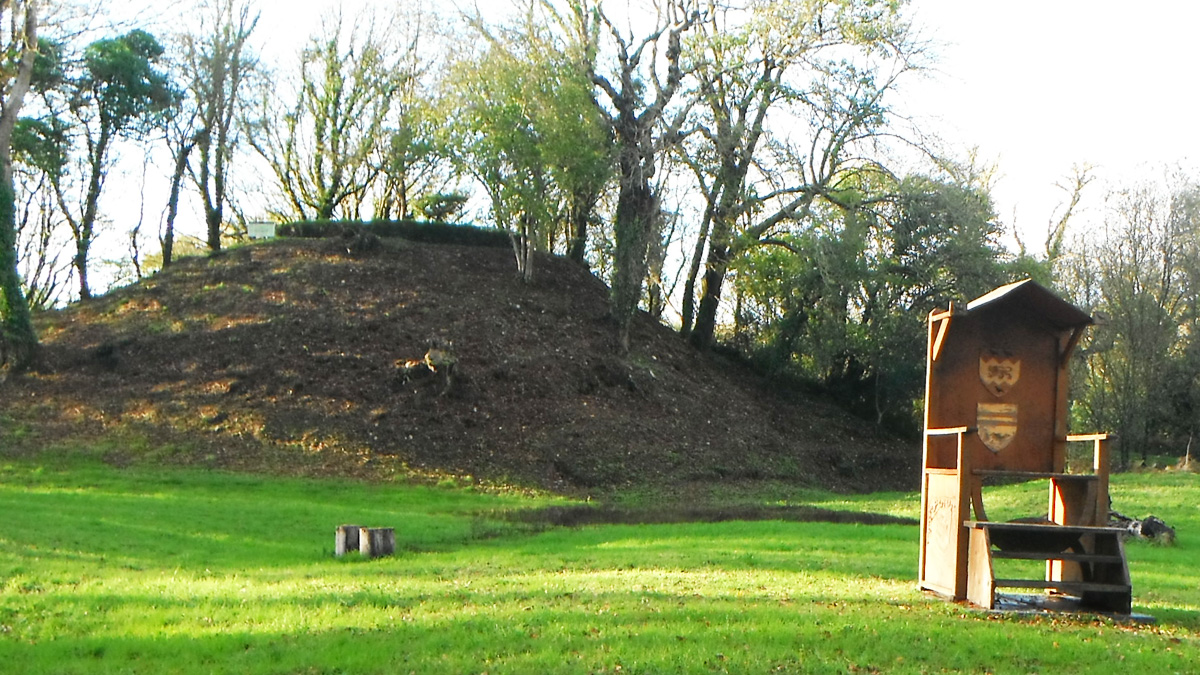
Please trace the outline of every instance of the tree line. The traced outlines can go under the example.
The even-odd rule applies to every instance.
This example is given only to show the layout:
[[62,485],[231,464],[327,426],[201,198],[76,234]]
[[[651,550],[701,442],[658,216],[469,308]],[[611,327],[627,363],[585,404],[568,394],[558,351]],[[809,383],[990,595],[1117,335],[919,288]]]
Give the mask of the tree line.
[[[242,233],[249,209],[280,221],[431,218],[452,221],[474,208],[482,220],[511,233],[517,273],[532,283],[538,253],[566,255],[609,281],[617,343],[628,352],[630,323],[641,309],[672,325],[698,349],[732,348],[774,378],[821,387],[879,424],[914,431],[923,382],[925,314],[1017,278],[1033,277],[1105,319],[1083,351],[1078,365],[1077,426],[1119,430],[1125,459],[1186,443],[1200,419],[1200,346],[1195,345],[1198,187],[1186,175],[1113,192],[1088,237],[1074,236],[1075,207],[1090,178],[1080,172],[1043,247],[1012,252],[1000,244],[1005,231],[991,200],[992,169],[970,156],[946,156],[896,111],[897,88],[932,64],[905,3],[876,0],[665,0],[641,10],[601,0],[514,0],[506,14],[439,14],[417,0],[361,16],[329,15],[290,63],[271,69],[258,55],[265,33],[252,0],[204,0],[177,33],[141,26],[101,34],[79,30],[35,0],[1,4],[4,43],[0,119],[0,312],[7,363],[16,371],[35,363],[37,343],[30,312],[94,293],[89,277],[110,174],[122,152],[169,155],[169,189],[150,208],[160,211],[156,251],[144,252],[143,222],[124,223],[133,277],[172,263],[181,201],[198,204],[205,228],[201,247],[214,253]],[[238,175],[260,177],[262,195],[243,189]]]

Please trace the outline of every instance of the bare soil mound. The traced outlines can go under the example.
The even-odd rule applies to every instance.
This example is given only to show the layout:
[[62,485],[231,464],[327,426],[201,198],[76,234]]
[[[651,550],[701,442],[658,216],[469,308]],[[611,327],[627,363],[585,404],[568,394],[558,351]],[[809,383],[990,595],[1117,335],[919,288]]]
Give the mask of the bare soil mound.
[[45,352],[42,370],[0,385],[0,433],[9,453],[43,452],[67,441],[89,443],[113,462],[146,459],[238,469],[375,477],[404,475],[455,476],[574,492],[625,486],[747,480],[776,480],[848,491],[912,486],[918,452],[914,444],[887,436],[820,397],[779,390],[740,364],[694,350],[669,329],[645,316],[638,317],[630,356],[617,356],[613,327],[607,317],[607,286],[584,269],[564,259],[541,257],[532,285],[518,280],[509,250],[428,244],[388,238],[379,246],[352,253],[340,240],[282,240],[239,248],[211,258],[190,258],[147,280],[39,318]]

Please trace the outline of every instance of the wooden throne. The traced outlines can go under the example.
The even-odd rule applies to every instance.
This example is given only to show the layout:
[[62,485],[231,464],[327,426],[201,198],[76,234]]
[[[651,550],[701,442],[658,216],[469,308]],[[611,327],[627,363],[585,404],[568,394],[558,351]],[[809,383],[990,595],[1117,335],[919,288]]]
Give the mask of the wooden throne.
[[[919,581],[921,588],[991,609],[998,607],[997,588],[1035,589],[1041,598],[1071,597],[1081,608],[1127,614],[1131,611],[1131,588],[1120,529],[1107,527],[1109,506],[1109,438],[1106,434],[1068,435],[1068,368],[1070,357],[1086,328],[1093,323],[1090,316],[1028,279],[1001,287],[961,307],[929,314],[922,489]],[[990,522],[985,509],[984,488],[991,481],[1036,481],[1048,482],[1047,515],[1041,522]],[[1067,465],[1067,446],[1075,442],[1092,444],[1093,458],[1085,472]],[[996,572],[1009,561],[1046,561],[1031,564],[1038,572],[1012,576]]]

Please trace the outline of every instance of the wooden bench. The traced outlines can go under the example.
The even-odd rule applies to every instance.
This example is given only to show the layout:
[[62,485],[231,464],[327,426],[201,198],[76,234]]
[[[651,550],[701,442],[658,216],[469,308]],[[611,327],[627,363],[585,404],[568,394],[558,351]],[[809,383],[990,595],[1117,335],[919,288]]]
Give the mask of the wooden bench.
[[[968,520],[962,524],[970,530],[968,585],[967,596],[971,602],[984,607],[994,607],[996,588],[1045,589],[1055,593],[1077,596],[1083,608],[1129,614],[1131,610],[1131,586],[1122,540],[1125,531],[1121,528],[982,521]],[[1047,561],[1046,573],[1037,577],[997,577],[995,561],[1000,559]]]

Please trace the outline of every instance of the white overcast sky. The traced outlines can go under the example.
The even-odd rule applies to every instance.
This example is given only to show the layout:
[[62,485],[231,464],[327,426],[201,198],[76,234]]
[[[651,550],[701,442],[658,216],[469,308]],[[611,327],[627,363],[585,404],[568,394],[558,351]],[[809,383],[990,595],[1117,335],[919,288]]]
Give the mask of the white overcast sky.
[[978,146],[983,157],[997,162],[1001,176],[995,190],[1002,221],[1042,235],[1053,211],[1066,195],[1054,185],[1071,174],[1073,164],[1092,164],[1099,179],[1086,203],[1095,208],[1107,187],[1160,178],[1165,166],[1180,165],[1194,172],[1200,161],[1200,52],[1196,32],[1200,24],[1200,2],[1177,0],[1134,3],[1105,0],[1011,0],[980,2],[964,0],[915,0],[913,14],[932,40],[940,41],[937,78],[909,89],[906,103],[929,119],[929,126],[960,147]]

